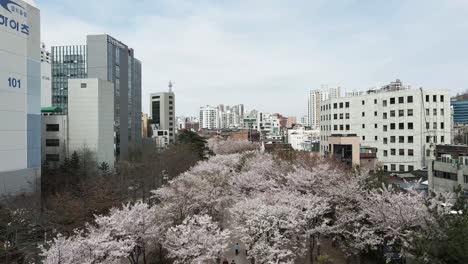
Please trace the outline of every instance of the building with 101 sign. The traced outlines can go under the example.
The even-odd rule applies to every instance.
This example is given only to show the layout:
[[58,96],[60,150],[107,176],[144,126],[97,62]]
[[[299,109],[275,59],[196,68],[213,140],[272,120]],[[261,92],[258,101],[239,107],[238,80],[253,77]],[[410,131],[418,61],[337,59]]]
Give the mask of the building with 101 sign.
[[21,192],[26,192],[39,189],[40,183],[41,149],[41,118],[40,113],[41,91],[40,18],[40,11],[32,3],[19,0],[0,0],[0,187],[0,196],[17,194]]

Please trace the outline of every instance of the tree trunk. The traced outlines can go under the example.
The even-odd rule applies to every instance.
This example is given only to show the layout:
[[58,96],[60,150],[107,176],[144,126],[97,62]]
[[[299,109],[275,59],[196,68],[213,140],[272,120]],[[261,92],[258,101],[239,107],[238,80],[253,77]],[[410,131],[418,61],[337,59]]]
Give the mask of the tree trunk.
[[315,245],[315,240],[313,236],[314,235],[310,235],[309,240],[309,244],[310,264],[313,264],[314,262],[314,258],[313,254]]

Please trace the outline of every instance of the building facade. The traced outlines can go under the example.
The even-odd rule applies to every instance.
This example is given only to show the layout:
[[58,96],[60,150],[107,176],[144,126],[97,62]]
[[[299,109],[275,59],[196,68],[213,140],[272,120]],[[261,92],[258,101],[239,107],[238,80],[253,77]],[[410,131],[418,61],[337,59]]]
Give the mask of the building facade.
[[63,162],[65,158],[69,157],[68,146],[68,116],[61,113],[61,110],[57,111],[58,108],[48,107],[50,108],[43,108],[41,120],[42,124],[41,142],[42,158],[42,163],[47,164],[49,168],[58,168]]
[[64,113],[68,112],[69,91],[68,82],[69,79],[97,78],[114,83],[114,115],[115,153],[116,157],[127,158],[130,145],[135,144],[137,145],[141,143],[141,62],[134,58],[134,50],[130,48],[126,45],[110,36],[105,35],[91,35],[87,36],[87,45],[60,46],[52,47],[52,104],[63,109]]
[[287,140],[288,144],[290,144],[293,149],[299,151],[313,151],[313,143],[317,143],[318,144],[320,140],[320,131],[318,130],[308,130],[302,127],[297,127],[299,128],[292,129],[288,129],[287,134]]
[[19,0],[3,1],[0,7],[0,145],[0,181],[2,186],[0,190],[0,196],[17,194],[21,192],[27,192],[39,189],[40,184],[41,148],[40,143],[41,117],[40,113],[41,95],[41,68],[40,41],[41,37],[40,26],[40,12],[38,8],[27,2]]
[[114,84],[106,80],[95,78],[90,78],[86,79],[69,79],[69,88],[68,117],[70,121],[68,125],[69,129],[69,152],[80,151],[87,149],[95,153],[97,162],[100,163],[104,162],[108,163],[110,167],[113,167],[115,159],[114,129],[113,125],[115,121],[114,114]]
[[468,194],[468,146],[452,145],[437,145],[435,148],[434,159],[429,163],[428,170],[428,181],[429,189],[433,191],[450,192],[454,191],[456,188],[461,187],[465,194]]
[[426,166],[431,144],[442,143],[451,143],[451,124],[449,94],[447,90],[411,89],[407,87],[400,86],[391,90],[386,87],[381,89],[368,91],[361,95],[344,97],[326,101],[322,103],[321,128],[321,152],[326,155],[331,154],[329,138],[334,135],[354,134],[361,138],[361,147],[369,147],[377,150],[377,157],[387,171],[412,171]]
[[48,107],[52,106],[52,94],[51,73],[51,56],[50,52],[46,49],[45,43],[41,43],[41,107]]
[[168,92],[154,93],[150,94],[150,114],[154,125],[156,130],[165,131],[169,131],[169,143],[175,143],[176,120],[175,115],[175,95],[172,91]]
[[218,108],[216,107],[206,106],[200,108],[200,118],[199,116],[200,129],[217,129],[220,127],[219,122],[219,115]]
[[451,105],[453,109],[453,121],[455,125],[464,125],[468,124],[468,101],[453,101],[452,100]]

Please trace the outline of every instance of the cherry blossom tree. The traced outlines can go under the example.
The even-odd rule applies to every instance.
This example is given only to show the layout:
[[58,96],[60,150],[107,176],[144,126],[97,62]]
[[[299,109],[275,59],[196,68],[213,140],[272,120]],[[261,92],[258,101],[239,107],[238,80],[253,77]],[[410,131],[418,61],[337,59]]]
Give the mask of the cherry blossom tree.
[[217,155],[224,155],[228,154],[239,153],[248,151],[252,151],[259,150],[260,146],[258,144],[250,142],[250,141],[243,140],[239,141],[233,140],[227,139],[229,140],[223,140],[215,138],[212,138],[208,140],[208,147]]
[[221,254],[228,248],[229,232],[225,230],[221,231],[217,224],[213,222],[211,217],[207,215],[195,215],[184,220],[182,224],[171,228],[167,232],[164,243],[165,248],[169,251],[169,256],[175,259],[175,263],[188,263],[186,264],[205,262],[210,262],[215,263],[216,259],[221,257]]

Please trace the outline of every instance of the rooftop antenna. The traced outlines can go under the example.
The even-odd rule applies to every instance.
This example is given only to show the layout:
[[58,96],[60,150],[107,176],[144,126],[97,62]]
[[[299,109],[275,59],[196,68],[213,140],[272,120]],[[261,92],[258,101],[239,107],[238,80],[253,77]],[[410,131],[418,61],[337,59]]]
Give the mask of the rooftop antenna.
[[169,86],[169,92],[173,92],[172,91],[173,84],[172,81],[169,81],[168,88]]

